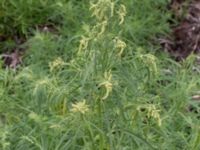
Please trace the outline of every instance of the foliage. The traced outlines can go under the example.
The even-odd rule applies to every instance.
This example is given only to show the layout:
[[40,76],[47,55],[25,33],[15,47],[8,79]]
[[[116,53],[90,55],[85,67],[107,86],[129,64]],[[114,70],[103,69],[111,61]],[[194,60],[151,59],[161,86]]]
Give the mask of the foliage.
[[[14,24],[7,22],[2,22],[3,27],[6,32],[14,32],[6,28],[8,24],[13,27],[17,26],[17,31],[26,32],[35,25],[46,23],[50,20],[54,22],[59,31],[58,33],[40,31],[36,29],[28,37],[28,41],[21,46],[26,52],[21,66],[17,71],[0,67],[0,148],[4,150],[64,150],[68,149],[73,150],[77,149],[92,150],[98,149],[103,150],[126,150],[139,149],[143,150],[156,149],[200,149],[199,141],[200,133],[198,114],[199,110],[198,103],[191,100],[192,94],[199,89],[199,72],[193,72],[193,64],[194,60],[192,56],[180,64],[175,62],[163,53],[157,53],[159,45],[154,42],[158,35],[169,32],[167,24],[169,13],[166,9],[167,0],[133,0],[129,1],[99,0],[83,1],[68,0],[25,1],[21,0],[17,1],[0,1],[0,6],[9,8],[4,17],[13,16]],[[59,2],[68,9],[60,9]],[[16,12],[22,17],[15,18]],[[16,4],[18,9],[11,10]],[[34,14],[33,19],[29,16]]]

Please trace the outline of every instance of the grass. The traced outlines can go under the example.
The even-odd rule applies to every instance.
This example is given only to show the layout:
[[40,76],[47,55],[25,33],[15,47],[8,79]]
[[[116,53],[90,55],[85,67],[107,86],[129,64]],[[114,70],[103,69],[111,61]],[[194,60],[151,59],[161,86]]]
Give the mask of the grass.
[[[71,0],[19,1],[9,0],[0,2],[1,12],[0,18],[1,22],[0,34],[10,36],[14,34],[25,36],[27,40],[20,48],[27,49],[23,59],[23,63],[17,71],[7,68],[3,68],[3,61],[0,71],[0,149],[5,150],[74,150],[78,149],[91,150],[130,150],[134,149],[143,150],[155,149],[168,150],[178,149],[195,150],[200,149],[199,103],[190,99],[198,90],[200,85],[199,72],[194,72],[194,55],[180,63],[174,61],[168,56],[160,51],[160,46],[156,39],[169,33],[170,31],[167,21],[171,14],[166,8],[168,0],[149,0],[115,1],[115,8],[112,1],[94,0],[89,1],[83,0]],[[45,32],[40,30],[37,25],[51,24],[56,32]],[[2,51],[7,51],[6,41],[1,43]]]

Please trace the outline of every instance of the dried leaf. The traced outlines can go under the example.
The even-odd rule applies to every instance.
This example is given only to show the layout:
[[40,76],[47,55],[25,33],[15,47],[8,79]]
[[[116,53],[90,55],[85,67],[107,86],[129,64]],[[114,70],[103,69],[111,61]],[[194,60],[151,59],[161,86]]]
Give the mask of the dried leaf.
[[17,50],[16,50],[10,54],[3,54],[1,55],[4,61],[5,65],[11,68],[16,69],[18,64],[22,63],[22,61],[21,56]]
[[[163,46],[164,50],[167,50],[170,54],[176,58],[176,60],[181,60],[187,58],[190,54],[195,53],[199,53],[200,51],[200,3],[199,1],[195,1],[188,6],[188,13],[185,18],[185,19],[182,20],[178,26],[174,28],[172,34],[173,34],[172,37],[173,40],[162,40],[161,45]],[[174,10],[176,12],[176,9],[181,9],[178,7],[182,7],[183,3],[187,1],[183,0],[173,0],[172,3],[172,10]],[[177,15],[179,15],[178,14],[174,14]]]

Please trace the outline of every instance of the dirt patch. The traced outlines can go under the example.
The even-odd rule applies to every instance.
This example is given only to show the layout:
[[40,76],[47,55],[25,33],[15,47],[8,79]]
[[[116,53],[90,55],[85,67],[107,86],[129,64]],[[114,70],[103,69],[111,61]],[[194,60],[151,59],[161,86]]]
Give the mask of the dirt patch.
[[[13,48],[9,49],[8,48],[3,51],[1,55],[0,53],[0,59],[4,60],[3,61],[3,66],[6,68],[11,68],[15,70],[16,70],[19,65],[22,64],[22,58],[26,51],[23,47],[22,49],[24,42],[25,44],[28,39],[25,36],[25,35],[16,34],[11,36],[0,35],[0,41],[1,43],[5,42],[9,40],[15,43]],[[40,24],[42,25],[37,25],[34,30],[36,30],[40,32],[47,33],[58,34],[58,31],[53,25],[49,24]],[[30,37],[34,35],[30,31],[29,35]]]
[[18,50],[14,50],[12,53],[8,54],[3,54],[1,55],[4,62],[5,67],[9,67],[15,69],[16,71],[17,65],[18,65],[22,63],[22,58],[21,60],[22,56]]
[[[176,60],[181,60],[187,58],[190,54],[195,53],[199,53],[200,51],[200,1],[195,1],[189,2],[185,0],[174,0],[173,2],[172,0],[171,8],[174,13],[175,17],[179,18],[183,15],[185,16],[180,22],[177,26],[173,27],[172,31],[172,35],[171,38],[166,38],[161,40],[161,43],[165,50],[169,52]],[[185,4],[187,4],[187,11],[184,11]]]

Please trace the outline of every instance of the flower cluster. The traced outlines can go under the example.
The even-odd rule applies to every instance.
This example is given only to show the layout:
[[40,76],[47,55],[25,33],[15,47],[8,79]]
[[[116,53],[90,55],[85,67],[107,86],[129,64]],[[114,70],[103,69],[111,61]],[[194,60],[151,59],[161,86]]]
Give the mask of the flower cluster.
[[119,51],[117,55],[120,57],[121,56],[123,52],[126,47],[126,43],[123,41],[118,37],[117,36],[114,40],[116,50],[117,49],[119,49]]
[[157,109],[155,105],[151,104],[148,105],[140,107],[137,108],[138,112],[139,110],[140,112],[141,108],[145,109],[147,113],[147,117],[150,118],[155,118],[153,119],[157,120],[158,126],[161,126],[162,122],[161,118],[160,117],[160,110]]
[[121,4],[120,7],[119,11],[117,12],[119,16],[120,20],[119,25],[121,25],[124,21],[124,19],[127,13],[126,8],[125,6]]
[[84,114],[89,111],[89,107],[90,106],[86,105],[86,101],[84,99],[82,102],[78,102],[74,104],[72,104],[72,107],[71,112],[75,112],[74,113],[78,112],[82,114]]
[[103,95],[102,100],[106,99],[112,91],[113,86],[112,81],[112,76],[111,71],[107,71],[109,72],[105,72],[104,75],[104,81],[99,84],[99,87],[103,86],[105,88],[106,92],[104,96]]
[[49,63],[50,70],[51,72],[56,69],[58,69],[65,65],[65,62],[59,57],[54,60],[54,61]]

